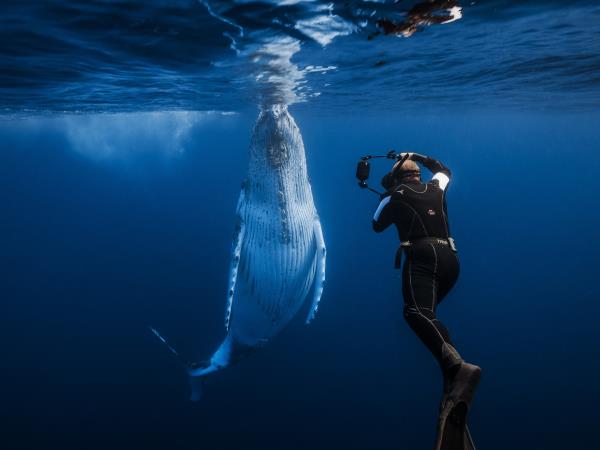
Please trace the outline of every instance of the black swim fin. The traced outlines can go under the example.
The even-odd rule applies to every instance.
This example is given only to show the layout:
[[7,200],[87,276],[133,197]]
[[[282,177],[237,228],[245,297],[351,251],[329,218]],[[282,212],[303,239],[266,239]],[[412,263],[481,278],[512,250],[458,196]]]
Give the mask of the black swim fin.
[[470,450],[475,448],[467,426],[467,417],[474,392],[479,382],[481,371],[479,367],[466,363],[462,363],[460,368],[449,384],[448,390],[444,395],[440,409],[440,413],[438,421],[436,445],[434,450]]
[[441,445],[441,450],[476,450],[475,445],[466,422],[466,415],[462,415],[463,411],[454,411],[445,425]]
[[468,425],[465,426],[465,431],[463,439],[464,439],[464,450],[476,450],[476,448],[472,437],[469,430]]

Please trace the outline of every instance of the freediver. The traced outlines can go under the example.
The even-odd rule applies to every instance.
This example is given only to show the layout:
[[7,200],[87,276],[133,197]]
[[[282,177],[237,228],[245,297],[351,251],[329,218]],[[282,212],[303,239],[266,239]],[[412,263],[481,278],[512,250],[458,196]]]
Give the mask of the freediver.
[[[417,4],[410,9],[406,14],[405,20],[399,21],[383,18],[376,21],[377,26],[382,30],[383,34],[409,37],[422,29],[422,27],[450,22],[456,18],[456,12],[453,10],[460,7],[458,0],[428,0]],[[376,35],[374,34],[368,37],[371,39]]]
[[[386,191],[373,217],[372,225],[375,232],[382,232],[392,224],[396,225],[401,243],[396,254],[395,268],[399,268],[403,252],[405,259],[402,269],[402,289],[404,301],[404,317],[407,323],[438,361],[443,375],[444,387],[440,411],[436,449],[465,448],[474,448],[466,424],[466,417],[481,374],[481,367],[465,362],[456,349],[446,328],[436,316],[436,308],[454,286],[459,274],[459,262],[454,241],[450,235],[446,202],[446,191],[451,175],[450,170],[437,160],[415,153],[403,153],[402,157],[382,179],[381,183]],[[421,172],[417,161],[433,173],[432,179],[426,183],[421,182]]]

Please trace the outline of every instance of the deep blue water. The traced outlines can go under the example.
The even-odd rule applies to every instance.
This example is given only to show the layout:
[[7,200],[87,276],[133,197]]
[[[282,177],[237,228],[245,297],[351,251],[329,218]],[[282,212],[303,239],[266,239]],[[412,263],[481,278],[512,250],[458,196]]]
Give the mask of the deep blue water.
[[[454,169],[455,180],[448,194],[452,226],[461,251],[462,273],[458,285],[439,310],[465,356],[480,363],[485,371],[471,419],[474,434],[481,448],[590,448],[597,418],[598,328],[597,239],[600,217],[597,206],[598,114],[571,116],[507,115],[338,118],[316,119],[305,113],[296,115],[305,139],[314,190],[328,245],[328,283],[318,319],[308,328],[298,320],[261,352],[209,381],[203,402],[189,403],[186,377],[178,364],[145,329],[147,323],[160,327],[186,355],[203,359],[222,339],[222,318],[235,204],[245,169],[247,140],[254,116],[232,117],[191,128],[182,153],[167,158],[160,147],[101,161],[78,153],[57,124],[3,123],[0,132],[4,141],[0,174],[3,212],[2,235],[2,435],[14,443],[9,448],[105,447],[196,448],[430,448],[439,393],[437,366],[402,321],[398,273],[391,268],[396,239],[394,231],[379,237],[370,231],[370,217],[378,199],[354,185],[354,160],[367,149],[387,148],[398,142],[436,155]],[[142,138],[131,118],[133,139]]]
[[[460,250],[461,278],[438,311],[465,357],[480,364],[485,372],[469,421],[479,449],[593,449],[600,401],[598,346],[600,342],[598,268],[600,216],[597,198],[600,138],[600,32],[597,2],[477,2],[462,6],[462,20],[426,27],[409,37],[377,35],[373,17],[403,21],[411,3],[344,2],[320,11],[321,2],[302,2],[275,7],[272,2],[209,2],[213,17],[202,2],[179,1],[5,2],[0,16],[0,170],[0,374],[0,449],[108,448],[205,449],[431,449],[441,387],[437,365],[403,321],[399,273],[391,267],[398,238],[393,231],[375,236],[369,223],[378,198],[357,188],[353,174],[359,155],[405,148],[438,157],[455,175],[448,196],[451,225]],[[328,281],[317,320],[307,328],[300,317],[259,353],[209,380],[203,401],[190,403],[187,379],[178,362],[148,332],[147,325],[157,326],[188,357],[202,360],[220,343],[236,201],[246,169],[248,143],[259,101],[288,100],[305,142],[313,191],[328,247]],[[341,18],[324,22],[341,34],[325,45],[296,28],[297,22],[324,15]],[[374,181],[385,172],[386,163],[374,163]],[[264,47],[279,44],[270,54]]]

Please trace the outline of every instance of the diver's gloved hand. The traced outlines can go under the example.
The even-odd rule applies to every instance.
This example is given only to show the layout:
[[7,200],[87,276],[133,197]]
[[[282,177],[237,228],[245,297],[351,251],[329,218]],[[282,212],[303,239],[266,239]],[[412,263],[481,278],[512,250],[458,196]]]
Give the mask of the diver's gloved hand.
[[444,165],[440,162],[430,157],[416,153],[410,153],[409,159],[422,164],[430,171],[435,174],[440,172],[445,174],[450,179],[451,174],[449,169]]
[[409,152],[411,153],[408,153],[408,159],[409,159],[416,162],[420,162],[422,163],[426,161],[432,159],[427,156],[417,153],[413,152]]

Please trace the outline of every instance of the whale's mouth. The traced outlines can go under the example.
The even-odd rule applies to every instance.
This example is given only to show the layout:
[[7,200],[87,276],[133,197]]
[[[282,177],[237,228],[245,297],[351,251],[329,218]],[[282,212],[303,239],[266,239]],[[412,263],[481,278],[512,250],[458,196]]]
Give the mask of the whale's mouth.
[[292,232],[293,217],[297,209],[307,205],[313,205],[312,195],[307,172],[305,151],[301,132],[285,105],[276,105],[272,107],[261,109],[252,136],[250,148],[250,164],[247,185],[249,197],[257,193],[270,204],[271,213],[278,217],[280,229],[276,237],[281,245],[288,245],[293,241]]
[[289,146],[286,145],[285,138],[281,129],[277,127],[273,132],[266,148],[268,163],[274,168],[281,168],[289,159]]
[[[251,146],[251,153],[255,153],[260,158],[264,154],[267,162],[272,169],[281,171],[292,158],[304,158],[304,150],[299,148],[296,141],[301,138],[296,126],[288,111],[286,106],[281,104],[268,107],[261,108],[253,134]],[[292,153],[297,153],[301,150],[297,156]]]

